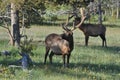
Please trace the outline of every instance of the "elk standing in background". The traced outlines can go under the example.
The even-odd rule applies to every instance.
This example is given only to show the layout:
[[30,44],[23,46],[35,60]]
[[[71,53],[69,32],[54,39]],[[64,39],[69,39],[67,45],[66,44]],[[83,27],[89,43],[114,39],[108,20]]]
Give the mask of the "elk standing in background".
[[[68,23],[68,18],[64,27],[63,25],[63,29],[66,31],[62,34],[58,34],[54,33],[48,35],[45,39],[46,52],[45,55],[44,64],[46,64],[46,60],[50,50],[51,50],[49,57],[50,61],[51,64],[52,62],[52,57],[54,54],[58,55],[62,55],[63,56],[63,60],[64,66],[68,66],[69,65],[69,61],[71,54],[71,53],[74,48],[74,47],[73,32],[72,32],[74,29],[73,30],[69,29],[66,27]],[[77,25],[81,25],[84,20],[83,20]],[[66,59],[66,55],[67,57],[67,64],[65,60]]]
[[[106,27],[102,24],[84,24],[84,23],[80,25],[79,24],[81,20],[81,18],[77,17],[76,19],[75,17],[74,24],[75,25],[77,25],[73,28],[75,29],[78,28],[84,33],[85,37],[85,45],[88,46],[89,35],[90,36],[95,37],[100,36],[102,40],[102,46],[106,46],[107,48],[106,37],[105,38],[106,31]],[[84,10],[81,8],[80,10],[82,19],[83,17],[87,17],[83,15],[86,15],[84,14]]]

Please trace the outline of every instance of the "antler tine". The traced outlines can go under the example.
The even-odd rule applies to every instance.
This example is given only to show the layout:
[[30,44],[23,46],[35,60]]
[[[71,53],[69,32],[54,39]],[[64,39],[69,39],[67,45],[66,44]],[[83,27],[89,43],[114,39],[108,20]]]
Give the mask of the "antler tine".
[[84,14],[84,8],[80,8],[80,11],[82,19],[80,23],[75,26],[73,24],[73,28],[72,31],[80,27],[84,21],[86,17]]
[[75,15],[70,16],[69,14],[68,17],[65,24],[66,25],[62,24],[62,28],[66,31],[70,31],[71,30],[67,28],[67,27],[69,20]]
[[69,17],[68,17],[65,24],[62,25],[63,29],[66,31],[67,30],[68,32],[68,28],[65,26],[67,26],[69,21]]
[[67,25],[62,24],[62,28],[66,31],[68,31],[68,29],[66,27]]

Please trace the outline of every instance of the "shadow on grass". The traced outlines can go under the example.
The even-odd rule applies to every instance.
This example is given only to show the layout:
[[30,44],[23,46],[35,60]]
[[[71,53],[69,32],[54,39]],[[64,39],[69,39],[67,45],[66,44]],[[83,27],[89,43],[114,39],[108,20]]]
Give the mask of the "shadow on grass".
[[[102,65],[97,64],[83,63],[71,63],[68,68],[64,68],[61,63],[54,63],[51,65],[52,64],[48,64],[44,65],[43,63],[36,63],[35,66],[36,64],[36,68],[38,68],[42,69],[45,73],[47,75],[64,75],[74,78],[72,77],[76,78],[80,78],[78,79],[84,78],[88,78],[88,76],[91,80],[94,76],[96,79],[100,79],[101,80],[102,78],[103,77],[99,75],[95,75],[98,73],[103,74],[107,74],[105,75],[110,74],[112,76],[118,74],[120,71],[120,66],[112,64],[111,65],[109,64],[104,64],[106,65],[100,64]],[[89,74],[92,72],[94,72],[94,74]]]
[[98,72],[111,73],[120,73],[120,66],[119,65],[109,64],[97,64],[83,63],[71,63],[70,69],[71,68],[75,68],[79,67],[77,68],[82,67],[82,69],[90,70],[91,71]]
[[[91,80],[94,76],[97,80],[101,80],[102,78],[102,76],[98,75],[94,75],[98,73],[107,74],[105,75],[109,74],[112,75],[112,76],[120,73],[120,65],[108,64],[98,64],[82,63],[70,63],[69,67],[68,68],[64,68],[62,63],[55,63],[55,62],[52,64],[48,63],[45,65],[44,66],[43,62],[34,62],[34,66],[30,67],[33,69],[37,69],[38,71],[38,69],[42,70],[45,74],[46,75],[56,76],[63,75],[67,76],[71,78],[71,77],[73,78],[77,78],[82,79],[80,78],[85,78],[89,77]],[[0,63],[4,63],[5,66],[5,64],[8,65],[7,63],[10,63],[14,61],[1,61]],[[95,74],[90,74],[92,72]]]
[[[1,63],[2,65],[8,67],[6,66],[13,65],[20,65],[19,62],[16,62],[19,60],[15,59],[10,59],[10,57],[6,57],[0,61],[0,65]],[[3,56],[2,55],[2,57],[3,57]]]
[[[63,75],[64,76],[65,75],[69,77],[70,77],[74,78],[72,77],[77,78],[75,77],[79,78],[83,78],[89,76],[86,74],[82,74],[81,72],[77,73],[70,70],[76,67],[70,65],[70,66],[68,69],[66,66],[66,68],[61,65],[63,64],[59,63],[48,64],[44,65],[43,63],[36,63],[36,67],[42,69],[45,73],[46,75],[53,76],[59,76]],[[63,77],[60,78],[63,79]],[[74,65],[73,63],[72,65]]]
[[90,46],[91,49],[95,49],[106,52],[106,53],[119,54],[120,54],[120,47],[116,46],[110,46],[106,47],[96,46]]
[[110,53],[115,54],[120,54],[120,47],[118,46],[109,46],[105,47],[99,46],[89,45],[91,46],[86,46],[78,44],[75,45],[78,46],[79,48],[83,48],[87,49],[85,48],[92,50],[96,50],[103,51],[110,54]]
[[62,63],[55,63],[51,64],[47,63],[48,64],[38,63],[33,64],[37,67],[42,68],[40,69],[47,67],[47,68],[52,70],[56,72],[54,69],[74,69],[79,68],[77,69],[81,68],[83,70],[84,69],[92,71],[97,72],[112,73],[120,73],[120,65],[108,64],[97,64],[83,63],[70,63],[69,67],[63,67]]

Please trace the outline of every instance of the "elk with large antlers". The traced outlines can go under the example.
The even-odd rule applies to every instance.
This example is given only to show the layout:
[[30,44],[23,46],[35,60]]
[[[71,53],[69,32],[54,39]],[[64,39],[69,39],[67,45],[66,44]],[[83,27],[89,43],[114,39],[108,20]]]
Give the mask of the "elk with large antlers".
[[104,25],[100,24],[86,24],[82,23],[82,25],[80,21],[81,21],[83,22],[86,17],[84,13],[84,11],[82,8],[80,9],[82,20],[81,19],[80,17],[75,18],[74,23],[75,27],[73,29],[79,28],[84,34],[85,36],[85,45],[88,46],[89,35],[90,36],[95,37],[100,36],[102,40],[102,46],[107,46],[105,34],[106,32],[106,27]]
[[[71,53],[74,48],[73,32],[74,29],[70,30],[72,29],[69,29],[66,27],[68,23],[68,19],[67,18],[66,24],[61,27],[66,31],[62,34],[58,34],[54,33],[48,35],[45,39],[46,52],[45,55],[44,64],[46,64],[46,60],[50,50],[51,50],[49,57],[50,61],[51,64],[52,62],[52,56],[56,54],[57,55],[62,55],[63,56],[63,60],[64,66],[68,66],[69,65],[69,61],[71,54]],[[66,59],[66,55],[67,57],[67,62],[65,61]],[[82,20],[80,24],[79,22],[79,25],[82,24]]]
[[[46,64],[46,60],[50,50],[51,50],[49,57],[50,61],[51,64],[52,62],[52,58],[54,54],[58,55],[62,55],[63,59],[64,67],[67,66],[68,66],[69,62],[69,59],[72,51],[74,47],[73,35],[72,31],[66,28],[63,28],[67,31],[66,32],[62,34],[58,34],[54,33],[48,35],[45,40],[46,51],[45,56],[44,64]],[[67,64],[65,60],[65,59],[67,55]]]

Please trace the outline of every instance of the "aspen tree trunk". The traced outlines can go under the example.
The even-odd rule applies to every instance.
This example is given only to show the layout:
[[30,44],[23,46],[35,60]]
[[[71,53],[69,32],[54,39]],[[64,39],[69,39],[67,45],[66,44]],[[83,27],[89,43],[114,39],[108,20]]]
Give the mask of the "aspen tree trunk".
[[101,5],[101,0],[98,0],[98,6],[99,14],[98,23],[101,24],[102,24],[102,18]]
[[118,0],[117,1],[117,11],[116,18],[119,19],[120,15],[119,7],[119,3],[120,1]]
[[11,45],[15,46],[19,46],[20,44],[20,35],[19,22],[19,11],[15,8],[15,4],[13,3],[11,3],[11,33],[13,37],[14,38],[9,40],[11,40],[10,43],[11,41]]
[[114,8],[112,6],[111,11],[112,18],[114,15]]

